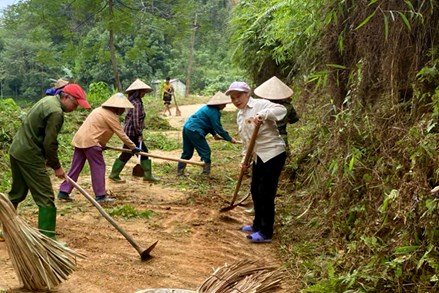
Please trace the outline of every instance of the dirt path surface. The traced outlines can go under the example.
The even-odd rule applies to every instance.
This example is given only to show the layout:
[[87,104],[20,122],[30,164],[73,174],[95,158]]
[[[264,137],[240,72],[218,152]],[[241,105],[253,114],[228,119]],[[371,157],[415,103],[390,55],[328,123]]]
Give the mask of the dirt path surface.
[[[238,230],[240,226],[251,223],[252,217],[244,212],[245,207],[239,207],[227,213],[220,213],[219,209],[226,204],[214,195],[205,197],[201,200],[192,198],[184,188],[177,189],[168,187],[168,183],[179,179],[173,174],[155,184],[144,182],[140,179],[129,175],[135,161],[129,163],[121,175],[128,181],[124,184],[107,183],[107,189],[111,190],[117,201],[102,206],[106,208],[128,205],[134,206],[139,210],[149,210],[153,212],[153,217],[149,219],[125,219],[121,217],[114,218],[142,247],[146,248],[158,239],[158,244],[151,254],[153,258],[143,263],[137,252],[115,228],[76,190],[72,194],[76,200],[72,203],[57,202],[58,212],[57,225],[57,238],[67,243],[72,248],[86,255],[86,259],[78,260],[78,267],[68,280],[57,287],[55,291],[60,293],[75,292],[111,292],[118,293],[135,292],[149,288],[177,288],[194,290],[219,267],[242,259],[257,259],[271,264],[282,265],[277,255],[274,244],[251,244],[247,242],[243,233]],[[27,292],[20,289],[4,242],[0,242],[0,291],[15,292]],[[180,106],[182,117],[167,117],[171,125],[180,129],[185,119],[203,105]],[[78,184],[93,195],[89,176],[80,176]],[[287,277],[281,288],[275,292],[295,292]],[[35,208],[22,216],[34,225],[37,217]],[[218,176],[211,179],[212,189],[215,189],[215,180],[222,178]],[[55,191],[59,187],[60,181],[53,178]],[[107,169],[111,167],[111,162],[107,162]],[[158,159],[154,164],[161,164]]]

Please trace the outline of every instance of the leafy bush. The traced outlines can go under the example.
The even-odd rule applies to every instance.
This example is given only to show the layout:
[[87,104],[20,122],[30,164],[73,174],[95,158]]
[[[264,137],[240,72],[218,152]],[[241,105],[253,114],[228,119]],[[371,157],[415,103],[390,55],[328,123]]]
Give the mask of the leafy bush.
[[0,169],[3,170],[0,174],[0,191],[5,192],[10,189],[11,179],[11,173],[9,163],[9,158],[8,151],[11,143],[15,134],[21,123],[21,119],[27,114],[14,102],[14,100],[9,98],[0,100],[0,111],[3,115],[0,115]]
[[141,211],[130,205],[124,205],[122,206],[118,206],[110,209],[108,212],[111,216],[120,216],[127,219],[136,218],[150,219],[154,214],[153,212],[149,210],[145,210]]
[[115,93],[115,91],[114,87],[110,87],[107,83],[101,81],[99,82],[95,82],[90,84],[88,93],[87,94],[87,98],[92,108],[95,108],[101,106],[111,95]]

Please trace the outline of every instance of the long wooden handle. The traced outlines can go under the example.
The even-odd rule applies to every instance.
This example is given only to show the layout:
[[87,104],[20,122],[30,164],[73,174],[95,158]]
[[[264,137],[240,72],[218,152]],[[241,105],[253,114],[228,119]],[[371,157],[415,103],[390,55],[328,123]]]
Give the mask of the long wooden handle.
[[141,256],[144,250],[140,247],[128,233],[114,221],[108,213],[101,207],[99,203],[97,203],[95,199],[94,199],[81,187],[72,179],[68,176],[66,174],[65,179],[82,193],[98,210],[101,214],[103,216],[125,237],[128,241],[138,252]]
[[174,100],[177,110],[178,108],[178,106],[175,93],[173,93]]
[[[182,159],[170,157],[162,156],[144,152],[138,152],[139,155],[149,157],[161,159],[174,161],[186,163],[188,164],[192,164],[204,167],[206,163],[202,162],[197,162],[189,160]],[[131,150],[123,148],[114,147],[110,146],[106,146],[105,149],[107,149],[119,151],[133,154]]]
[[[260,125],[256,125],[252,134],[252,135],[244,160],[244,165],[248,165],[252,157],[254,148]],[[235,188],[232,200],[230,206],[233,206],[238,194],[242,181],[244,174],[244,170],[241,169],[237,184]]]

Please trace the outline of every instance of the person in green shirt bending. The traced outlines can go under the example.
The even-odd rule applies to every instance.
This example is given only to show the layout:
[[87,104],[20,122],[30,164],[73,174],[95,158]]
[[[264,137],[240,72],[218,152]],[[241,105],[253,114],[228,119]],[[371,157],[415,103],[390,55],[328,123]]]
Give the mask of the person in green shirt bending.
[[29,189],[38,208],[38,228],[40,232],[55,240],[56,210],[52,185],[47,167],[53,168],[56,177],[63,179],[66,174],[58,158],[58,142],[57,138],[64,121],[64,113],[76,110],[78,106],[88,109],[90,106],[86,99],[85,91],[78,84],[68,84],[57,95],[44,97],[32,106],[13,139],[9,151],[12,175],[12,186],[8,196],[15,208],[26,198]]

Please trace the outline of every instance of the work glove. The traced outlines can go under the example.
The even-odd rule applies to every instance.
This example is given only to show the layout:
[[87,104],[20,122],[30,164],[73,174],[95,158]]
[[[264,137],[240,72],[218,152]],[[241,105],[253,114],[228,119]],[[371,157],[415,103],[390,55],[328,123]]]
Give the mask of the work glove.
[[142,151],[142,149],[138,147],[135,147],[135,148],[131,150],[133,154],[136,154]]

